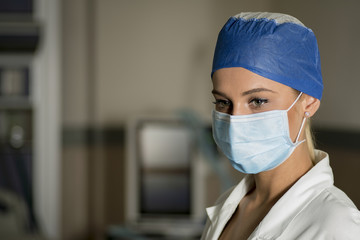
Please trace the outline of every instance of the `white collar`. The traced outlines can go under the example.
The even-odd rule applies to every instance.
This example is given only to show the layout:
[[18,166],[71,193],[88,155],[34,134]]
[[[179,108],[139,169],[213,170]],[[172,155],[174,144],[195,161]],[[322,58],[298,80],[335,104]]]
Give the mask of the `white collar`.
[[[317,150],[315,152],[316,157],[315,166],[311,169],[294,184],[277,202],[271,209],[249,238],[260,237],[263,239],[272,239],[278,237],[285,229],[291,221],[302,209],[305,205],[318,195],[320,191],[332,185],[333,185],[333,176],[331,168],[329,164],[329,158],[327,153]],[[232,191],[226,200],[206,210],[212,225],[217,225],[213,230],[212,236],[216,236],[219,237],[223,229],[235,211],[240,201],[254,185],[254,179],[252,175],[247,175]]]

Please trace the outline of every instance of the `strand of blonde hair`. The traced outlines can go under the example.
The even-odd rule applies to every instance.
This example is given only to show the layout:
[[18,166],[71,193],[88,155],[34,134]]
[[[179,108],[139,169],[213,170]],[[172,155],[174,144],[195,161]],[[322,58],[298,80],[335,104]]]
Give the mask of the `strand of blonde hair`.
[[305,135],[307,146],[309,150],[311,161],[314,162],[315,160],[315,148],[313,134],[311,128],[310,119],[307,119],[307,122],[305,128]]

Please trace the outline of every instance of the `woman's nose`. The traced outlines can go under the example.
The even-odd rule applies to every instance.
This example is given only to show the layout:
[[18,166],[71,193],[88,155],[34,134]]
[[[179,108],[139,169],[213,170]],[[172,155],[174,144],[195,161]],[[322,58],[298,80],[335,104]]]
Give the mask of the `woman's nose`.
[[236,116],[237,115],[242,115],[246,114],[243,108],[240,104],[233,104],[233,105],[229,114]]

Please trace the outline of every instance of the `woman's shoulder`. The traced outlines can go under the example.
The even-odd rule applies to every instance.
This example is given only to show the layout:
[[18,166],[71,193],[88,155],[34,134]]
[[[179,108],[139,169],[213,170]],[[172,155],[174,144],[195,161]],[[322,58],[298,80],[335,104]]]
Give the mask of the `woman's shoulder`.
[[333,236],[344,237],[338,239],[354,239],[355,236],[360,236],[360,213],[355,205],[346,194],[335,186],[332,186],[325,189],[315,198],[299,213],[294,222],[301,223],[308,229],[313,229],[316,233],[326,234],[326,236]]
[[334,186],[329,186],[331,187],[326,188],[312,201],[312,205],[314,205],[314,207],[319,206],[322,211],[326,214],[332,215],[344,213],[348,212],[353,214],[350,214],[350,217],[358,218],[360,224],[360,213],[356,206],[352,201],[343,191],[338,188]]
[[[315,191],[319,191],[311,201],[304,207],[303,211],[306,212],[314,216],[314,221],[321,221],[321,225],[334,224],[336,223],[343,224],[346,222],[350,224],[354,222],[360,230],[360,213],[357,207],[347,195],[341,190],[332,184],[327,187],[323,188],[322,187],[314,188]],[[317,150],[316,154],[318,155],[320,160],[327,160],[322,164],[328,165],[328,155],[324,152]],[[324,170],[324,165],[323,167],[321,170]],[[332,179],[332,172],[331,177]]]
[[344,192],[334,186],[329,187],[324,189],[314,198],[302,207],[286,228],[286,230],[282,233],[283,239],[359,239],[360,233],[360,212]]
[[341,223],[351,223],[357,224],[360,230],[360,212],[355,205],[345,193],[341,190],[334,186],[325,189],[322,193],[318,195],[317,199],[315,199],[313,205],[314,208],[319,207],[319,212],[320,216],[325,216],[322,218],[324,224]]

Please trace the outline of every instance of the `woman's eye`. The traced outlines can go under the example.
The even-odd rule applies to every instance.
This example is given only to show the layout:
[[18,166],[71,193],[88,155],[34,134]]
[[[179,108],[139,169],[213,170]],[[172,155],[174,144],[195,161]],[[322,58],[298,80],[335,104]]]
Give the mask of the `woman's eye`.
[[268,100],[267,99],[259,98],[255,98],[253,99],[248,103],[251,105],[255,108],[259,108],[260,107],[264,104],[268,102]]
[[217,101],[213,102],[215,104],[216,110],[220,110],[218,111],[224,110],[230,107],[231,106],[231,102],[226,100],[215,100]]

